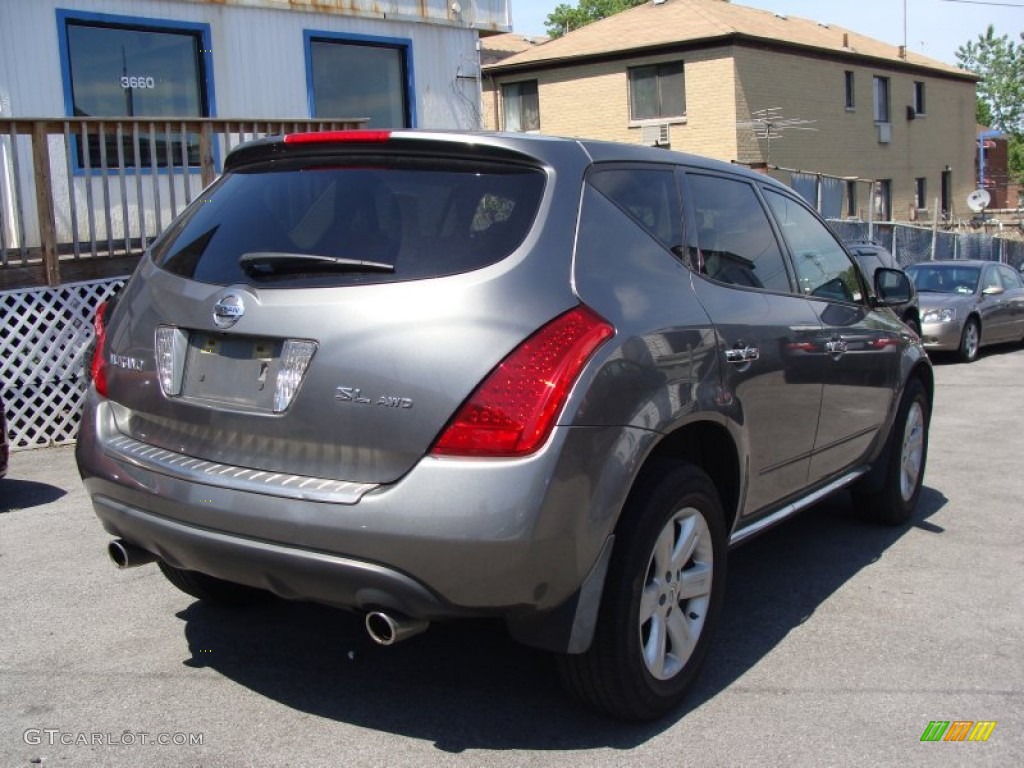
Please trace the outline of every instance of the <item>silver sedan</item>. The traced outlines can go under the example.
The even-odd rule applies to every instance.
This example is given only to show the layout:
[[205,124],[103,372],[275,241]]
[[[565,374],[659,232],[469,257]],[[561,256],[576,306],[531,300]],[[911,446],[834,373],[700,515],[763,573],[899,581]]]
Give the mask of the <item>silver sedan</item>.
[[990,344],[1021,341],[1024,337],[1024,281],[1019,273],[1006,265],[984,261],[953,260],[921,262],[906,269],[915,285],[920,299],[922,342],[928,351],[955,351],[963,362],[971,362],[976,359],[980,348]]

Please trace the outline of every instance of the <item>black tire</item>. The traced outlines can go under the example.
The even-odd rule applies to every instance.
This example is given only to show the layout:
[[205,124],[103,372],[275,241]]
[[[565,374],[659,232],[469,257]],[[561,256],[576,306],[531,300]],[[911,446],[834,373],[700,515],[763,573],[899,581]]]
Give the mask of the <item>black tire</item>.
[[854,488],[854,500],[859,513],[866,518],[889,525],[904,525],[912,516],[920,496],[926,466],[930,417],[930,403],[924,386],[918,378],[908,381],[887,445],[883,480],[880,490],[869,492]]
[[169,582],[183,592],[204,602],[225,607],[242,607],[252,605],[269,599],[270,593],[256,588],[227,581],[198,572],[176,568],[162,561],[158,561],[159,568]]
[[[724,601],[727,544],[724,517],[717,490],[705,473],[690,464],[666,463],[646,471],[629,498],[618,529],[593,642],[584,654],[558,656],[559,670],[565,687],[587,707],[623,720],[647,721],[659,718],[679,705],[702,665]],[[686,552],[684,532],[693,533],[693,544]],[[651,614],[647,620],[641,620],[641,606]],[[685,585],[695,594],[686,596],[679,593]],[[648,599],[641,599],[646,586]],[[660,549],[662,562],[657,562]]]
[[979,324],[976,318],[971,317],[967,319],[962,334],[960,343],[957,354],[961,362],[969,363],[974,362],[977,358],[981,343],[981,332]]

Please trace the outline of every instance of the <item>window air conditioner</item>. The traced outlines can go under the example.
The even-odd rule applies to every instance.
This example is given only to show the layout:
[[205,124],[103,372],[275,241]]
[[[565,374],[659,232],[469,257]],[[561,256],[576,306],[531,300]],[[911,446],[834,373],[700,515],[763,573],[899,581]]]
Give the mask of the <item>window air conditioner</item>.
[[879,143],[887,144],[891,142],[892,138],[892,127],[891,123],[877,123],[878,133],[878,139]]
[[662,147],[670,147],[670,131],[668,122],[663,124],[646,125],[641,127],[641,143],[647,146]]

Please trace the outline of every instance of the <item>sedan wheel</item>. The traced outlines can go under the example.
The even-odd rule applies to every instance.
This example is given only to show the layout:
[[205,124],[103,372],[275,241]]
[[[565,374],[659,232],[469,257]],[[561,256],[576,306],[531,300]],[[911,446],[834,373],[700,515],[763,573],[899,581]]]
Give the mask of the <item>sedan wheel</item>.
[[977,320],[970,318],[966,322],[962,335],[961,341],[958,353],[962,362],[973,362],[977,357],[980,345],[980,330]]

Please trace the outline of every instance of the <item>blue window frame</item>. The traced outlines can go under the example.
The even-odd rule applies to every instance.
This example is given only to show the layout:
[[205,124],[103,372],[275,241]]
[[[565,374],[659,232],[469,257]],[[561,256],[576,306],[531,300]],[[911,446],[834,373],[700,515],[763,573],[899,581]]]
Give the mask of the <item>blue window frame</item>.
[[99,167],[104,154],[107,168],[119,168],[119,148],[126,170],[184,168],[199,172],[199,135],[192,133],[184,135],[185,158],[181,149],[183,138],[180,132],[165,132],[161,118],[186,118],[215,116],[215,107],[210,26],[205,24],[57,9],[57,22],[66,115],[70,116],[121,117],[152,117],[158,131],[155,144],[151,144],[148,132],[141,134],[137,156],[132,135],[122,135],[120,148],[115,130],[109,131],[101,145],[98,135],[91,135],[86,143],[75,139],[75,171],[84,167],[87,153],[89,167]]
[[415,127],[416,123],[411,39],[343,34],[310,30],[304,30],[309,113],[313,118],[369,118],[366,128],[394,128]]

